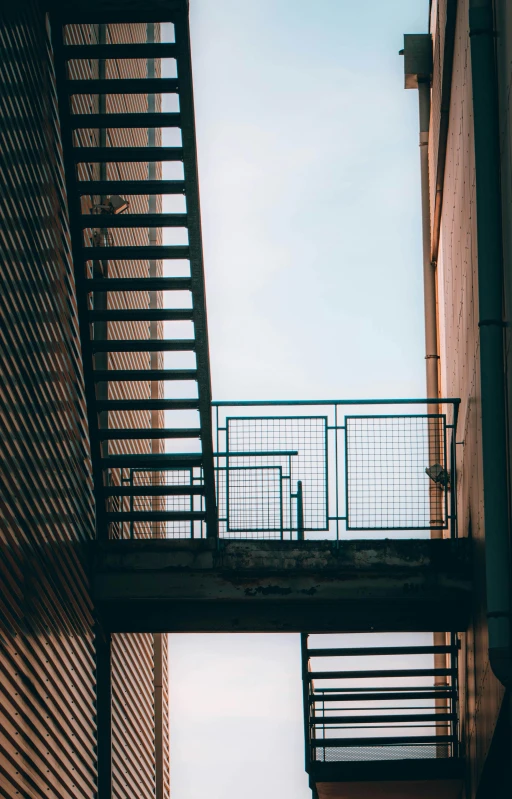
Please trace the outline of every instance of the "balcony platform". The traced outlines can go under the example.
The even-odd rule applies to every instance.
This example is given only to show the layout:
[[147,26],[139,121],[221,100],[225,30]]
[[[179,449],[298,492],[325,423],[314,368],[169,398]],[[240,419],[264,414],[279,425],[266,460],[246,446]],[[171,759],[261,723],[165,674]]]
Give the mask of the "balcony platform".
[[463,539],[378,540],[322,541],[285,541],[190,539],[145,539],[141,540],[117,540],[95,545],[93,587],[96,606],[106,630],[117,632],[242,632],[460,631],[466,628],[471,605],[470,541]]
[[319,799],[432,799],[458,799],[461,790],[464,764],[461,759],[440,759],[402,760],[346,763],[318,763],[311,767],[310,774],[310,784]]

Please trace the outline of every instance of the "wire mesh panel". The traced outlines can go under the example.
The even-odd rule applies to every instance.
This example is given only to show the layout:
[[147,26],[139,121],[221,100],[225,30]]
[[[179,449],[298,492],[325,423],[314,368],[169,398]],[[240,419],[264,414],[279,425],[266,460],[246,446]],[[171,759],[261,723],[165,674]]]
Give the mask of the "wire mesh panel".
[[254,532],[258,531],[277,532],[281,536],[283,529],[283,510],[282,467],[265,466],[263,467],[230,467],[229,472],[228,495],[229,517],[229,530],[235,532]]
[[[239,468],[266,467],[281,467],[282,484],[287,483],[281,495],[282,524],[285,530],[292,531],[297,529],[296,509],[292,496],[298,481],[302,480],[304,530],[326,530],[328,526],[327,422],[326,416],[290,417],[231,417],[226,420],[226,468],[227,530],[240,530],[239,522],[243,497],[235,505],[236,518],[232,516],[231,499],[231,481],[238,485],[241,478],[235,476]],[[263,515],[268,518],[275,517],[278,511],[276,503],[273,508],[264,510]],[[268,495],[269,501],[277,502],[277,494]],[[249,507],[254,499],[249,494],[247,500]]]
[[446,454],[446,417],[440,414],[433,415],[345,417],[346,474],[346,498],[347,530],[401,530],[444,529],[448,526],[447,493],[449,482]]
[[[202,468],[159,469],[132,468],[111,470],[109,476],[112,485],[129,488],[130,495],[110,498],[110,509],[120,515],[120,521],[111,523],[111,537],[136,539],[143,538],[181,538],[202,537],[205,531],[203,521],[190,518],[194,513],[204,512],[204,497],[196,494],[162,494],[154,492],[165,491],[165,487],[187,487],[192,489],[203,484]],[[166,514],[186,515],[184,519],[173,519],[165,518]],[[136,514],[149,514],[148,520],[137,520]],[[124,520],[123,514],[129,516],[128,520]]]

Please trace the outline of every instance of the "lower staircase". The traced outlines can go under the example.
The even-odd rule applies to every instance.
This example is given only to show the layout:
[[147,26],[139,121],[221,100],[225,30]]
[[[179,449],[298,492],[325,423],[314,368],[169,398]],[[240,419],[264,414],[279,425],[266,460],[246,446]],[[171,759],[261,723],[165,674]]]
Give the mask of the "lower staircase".
[[458,728],[457,635],[446,634],[447,645],[432,645],[430,634],[389,634],[335,635],[302,635],[302,647],[306,749],[306,766],[314,794],[320,799],[392,799],[424,799],[435,796],[439,799],[457,799],[460,790],[462,769]]

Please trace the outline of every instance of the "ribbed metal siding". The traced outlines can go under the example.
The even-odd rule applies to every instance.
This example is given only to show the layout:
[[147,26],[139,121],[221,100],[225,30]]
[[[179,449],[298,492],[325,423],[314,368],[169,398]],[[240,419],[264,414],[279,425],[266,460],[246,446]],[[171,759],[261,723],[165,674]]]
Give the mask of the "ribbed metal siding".
[[163,708],[162,719],[163,739],[162,743],[163,749],[163,799],[169,799],[170,795],[170,730],[169,707],[169,671],[168,648],[169,638],[167,634],[161,634],[162,644],[162,702]]
[[51,58],[48,45],[45,18],[35,2],[26,1],[1,12],[0,41],[3,55],[0,61],[0,182],[1,329],[0,336],[1,401],[0,426],[0,692],[2,711],[0,734],[0,791],[4,797],[94,798],[95,794],[95,702],[93,620],[86,569],[88,560],[87,545],[94,533],[93,505],[76,311],[73,295],[73,273],[64,208],[64,189]]
[[[2,273],[0,355],[2,372],[0,466],[2,508],[0,512],[0,602],[2,727],[0,731],[0,783],[3,796],[95,797],[95,675],[92,605],[88,591],[86,543],[94,537],[93,503],[72,269],[65,216],[64,181],[60,154],[52,67],[43,15],[34,1],[2,20],[1,43],[6,56],[0,64],[0,113],[6,124],[1,132],[0,176],[6,189],[0,201]],[[115,636],[113,646],[114,795],[120,797],[152,797],[155,789],[154,670],[153,635]],[[168,756],[163,763],[168,796]],[[142,41],[145,28],[141,28],[136,37]]]
[[113,675],[112,691],[113,695],[113,798],[118,799],[132,799],[132,797],[153,797],[155,793],[155,741],[154,718],[153,661],[153,636],[149,634],[117,634],[113,636],[112,649]]

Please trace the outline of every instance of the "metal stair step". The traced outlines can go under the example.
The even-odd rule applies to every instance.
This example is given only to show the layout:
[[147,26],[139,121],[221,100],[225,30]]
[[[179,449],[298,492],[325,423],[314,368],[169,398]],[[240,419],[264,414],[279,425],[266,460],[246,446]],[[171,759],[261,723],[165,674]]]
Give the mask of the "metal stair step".
[[135,292],[142,291],[164,291],[191,290],[192,282],[190,278],[186,277],[158,277],[154,278],[105,278],[87,279],[84,281],[86,290],[96,292],[119,291]]
[[113,79],[72,79],[67,81],[66,88],[69,95],[84,94],[97,94],[101,95],[112,94],[130,95],[131,94],[148,94],[177,93],[179,84],[178,80],[174,78],[139,78],[131,79],[127,78]]
[[336,702],[360,702],[365,701],[374,702],[384,700],[412,700],[423,699],[427,700],[438,699],[448,699],[453,698],[453,692],[449,687],[445,690],[436,690],[432,687],[430,691],[426,690],[410,691],[406,692],[387,690],[381,691],[377,689],[369,692],[358,692],[353,689],[348,689],[343,693],[334,693],[322,694],[321,691],[309,697],[310,704]]
[[92,310],[88,311],[88,316],[91,321],[105,321],[115,322],[128,321],[132,322],[143,321],[188,321],[193,319],[193,309],[107,309],[105,310]]
[[120,369],[110,369],[106,370],[94,370],[94,378],[96,382],[110,382],[115,381],[119,382],[130,381],[179,381],[196,380],[198,374],[197,369],[156,369],[140,370],[132,369],[128,370]]
[[154,228],[187,227],[188,214],[130,214],[123,213],[118,215],[106,214],[84,214],[79,217],[82,228],[139,228],[154,227]]
[[366,724],[385,723],[392,724],[402,722],[432,722],[437,723],[445,721],[452,721],[456,719],[456,715],[452,713],[442,713],[433,712],[429,713],[416,713],[389,715],[365,715],[343,716],[315,715],[310,720],[311,726],[321,725],[322,726],[331,724],[342,725],[348,724],[353,725]]
[[99,429],[98,436],[100,440],[128,440],[161,439],[179,439],[183,438],[192,439],[198,439],[202,436],[199,428],[142,428],[138,429],[126,428],[109,428],[107,429]]
[[74,147],[72,152],[75,163],[138,162],[143,163],[150,162],[174,162],[183,160],[183,149],[180,147],[118,147]]
[[203,458],[201,454],[188,453],[156,454],[136,454],[114,455],[110,455],[102,457],[102,464],[104,468],[120,468],[151,469],[155,468],[164,470],[178,468],[198,467],[202,466]]
[[204,485],[178,485],[157,485],[145,486],[139,485],[105,486],[102,493],[106,496],[204,496]]
[[63,52],[64,58],[68,60],[81,59],[137,59],[160,58],[175,58],[177,51],[176,43],[141,43],[139,44],[106,44],[76,45],[72,44],[63,46]]
[[80,195],[107,196],[112,194],[129,195],[144,195],[157,194],[168,195],[185,194],[185,180],[95,180],[87,181],[83,180],[77,182],[77,188]]
[[158,23],[167,22],[176,22],[176,18],[181,16],[174,2],[162,2],[162,0],[147,0],[143,3],[114,3],[110,4],[104,3],[100,4],[96,3],[61,3],[53,5],[55,9],[52,15],[55,21],[61,24],[90,24],[105,23],[126,25],[131,24],[154,22]]
[[91,341],[91,348],[93,353],[102,352],[166,352],[189,351],[195,351],[197,344],[196,339],[156,340],[119,340],[111,339],[109,340],[95,340]]
[[110,522],[156,522],[189,521],[201,521],[205,519],[206,515],[204,511],[134,511],[106,512],[106,520]]
[[388,647],[369,647],[347,648],[312,648],[306,650],[308,657],[342,657],[346,656],[350,657],[371,656],[402,655],[444,654],[448,654],[456,651],[454,647],[447,645],[433,645],[431,646]]
[[[51,27],[65,184],[70,210],[71,249],[77,272],[77,307],[83,348],[87,419],[91,435],[91,456],[94,491],[97,500],[96,531],[99,541],[109,536],[105,513],[115,511],[102,500],[109,496],[203,496],[205,510],[199,518],[206,519],[207,535],[214,538],[218,534],[210,402],[210,374],[202,257],[192,84],[186,4],[180,0],[149,0],[139,5],[132,0],[109,0],[100,3],[91,0],[87,3],[58,3],[52,14]],[[177,44],[145,43],[69,45],[63,41],[70,38],[66,24],[133,24],[148,22],[176,22]],[[90,353],[197,352],[198,370],[137,370],[128,358],[115,378],[101,369],[95,375]],[[79,198],[104,199],[116,194],[131,200],[129,210],[143,211],[132,196],[184,195],[177,208],[184,214],[127,214],[93,219],[83,213],[88,210]],[[84,60],[79,69],[100,60],[164,58],[177,58],[179,78],[146,77],[146,67],[134,78],[108,71],[106,76],[87,79],[88,72],[72,70],[71,60]],[[188,227],[192,246],[149,243],[144,247],[124,236],[107,236],[101,245],[116,240],[116,246],[84,247],[84,230],[102,228],[125,230],[141,228],[147,233],[154,229]],[[110,128],[144,133],[164,127],[180,129],[183,146],[141,147],[142,142],[119,141],[119,147],[80,146],[80,142],[101,145],[94,137],[81,134]],[[167,480],[186,478],[192,485],[130,486],[104,486],[105,475],[115,463],[129,470],[167,472]],[[147,274],[148,262],[167,260],[190,261],[190,277],[179,282],[162,278],[128,278],[131,273]],[[187,180],[138,179],[150,174],[147,164],[165,162],[183,162]],[[173,428],[138,430],[127,426],[149,423],[151,411],[177,411],[175,423],[195,426],[174,432]],[[190,330],[177,330],[171,340],[146,339],[151,320],[178,320],[187,320]],[[165,380],[195,380],[188,391],[173,391],[175,399],[151,398],[150,383]],[[191,301],[164,303],[178,308],[157,308],[149,292],[186,290],[193,295],[194,312],[186,307]],[[145,112],[145,97],[170,93],[179,99],[179,112]],[[143,339],[108,339],[108,321],[145,322],[139,334],[132,324],[131,333]],[[102,456],[102,450],[128,450],[128,446],[105,445],[108,441],[147,441],[144,454]],[[147,296],[115,304],[136,306],[132,308],[108,308],[107,291],[145,291]],[[123,277],[90,280],[92,261],[112,262],[108,271]],[[195,450],[187,453],[152,453],[151,440],[179,440],[172,448]],[[128,169],[126,181],[117,167],[94,171],[89,163],[116,164],[141,163],[141,169]],[[127,391],[111,392],[113,398],[96,398],[97,383],[111,383]],[[93,99],[111,96],[121,113],[103,113]],[[172,503],[153,503],[155,513],[188,513],[172,509]],[[121,429],[102,431],[99,426],[110,412],[109,422],[124,425]],[[128,384],[136,378],[146,386],[137,398],[137,386],[128,394]],[[143,99],[130,110],[124,101],[135,94]],[[100,180],[80,179],[101,171],[106,173]],[[194,475],[204,475],[204,485],[193,485]],[[105,335],[105,340],[89,340],[95,321],[94,335]],[[113,323],[114,336],[131,336],[129,331],[118,331]],[[106,366],[105,358],[96,357],[96,365]],[[174,504],[181,506],[195,508],[186,501]],[[143,513],[141,504],[131,513]],[[90,296],[95,291],[103,294],[98,298]],[[182,167],[176,174],[183,177]],[[83,95],[81,108],[78,95]]]
[[189,246],[149,246],[130,246],[84,247],[82,250],[82,254],[85,260],[147,260],[180,259],[189,259]]
[[99,411],[135,411],[146,410],[150,411],[167,410],[195,410],[199,409],[199,399],[194,399],[133,399],[129,400],[96,400],[96,409]]
[[377,678],[387,678],[431,676],[449,676],[453,673],[451,669],[445,668],[433,669],[401,669],[361,671],[312,671],[308,673],[308,679],[354,679]]
[[72,114],[69,118],[72,129],[105,129],[166,128],[181,127],[181,116],[179,112],[154,112],[132,113],[111,113]]

